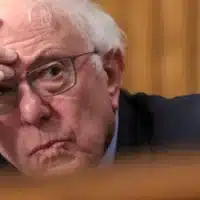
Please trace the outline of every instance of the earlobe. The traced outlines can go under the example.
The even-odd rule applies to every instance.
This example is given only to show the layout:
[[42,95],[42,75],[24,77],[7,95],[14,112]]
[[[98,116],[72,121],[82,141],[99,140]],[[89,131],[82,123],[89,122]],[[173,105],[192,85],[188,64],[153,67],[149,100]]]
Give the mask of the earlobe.
[[104,69],[106,73],[108,78],[107,85],[108,93],[110,97],[113,109],[115,110],[118,108],[118,104],[120,92],[120,90],[122,79],[122,75],[124,67],[124,63],[122,54],[120,50],[110,50],[104,57]]

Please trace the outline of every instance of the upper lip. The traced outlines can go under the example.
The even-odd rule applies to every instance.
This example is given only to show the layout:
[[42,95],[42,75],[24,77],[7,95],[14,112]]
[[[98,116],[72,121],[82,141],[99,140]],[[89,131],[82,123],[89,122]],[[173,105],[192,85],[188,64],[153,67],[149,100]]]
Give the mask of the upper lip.
[[41,145],[39,145],[34,148],[29,152],[31,153],[28,153],[28,156],[32,156],[34,154],[38,151],[42,149],[46,149],[50,147],[54,144],[59,142],[70,141],[66,139],[56,139],[54,140],[48,141],[48,142]]

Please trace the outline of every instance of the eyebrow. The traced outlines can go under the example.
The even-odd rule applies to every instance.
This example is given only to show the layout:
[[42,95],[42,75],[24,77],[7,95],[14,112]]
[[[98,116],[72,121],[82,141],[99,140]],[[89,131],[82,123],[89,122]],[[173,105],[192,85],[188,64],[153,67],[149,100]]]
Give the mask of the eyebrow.
[[39,56],[29,65],[28,70],[29,71],[36,69],[36,68],[48,63],[51,62],[63,59],[64,58],[70,57],[72,56],[56,55],[41,55]]
[[70,55],[63,54],[62,52],[56,52],[58,53],[53,52],[49,53],[49,52],[44,55],[38,55],[32,63],[28,66],[28,70],[27,71],[29,72],[41,66],[49,63],[50,62],[57,61],[67,58],[75,58],[75,57],[91,53],[96,53],[97,55],[98,51],[96,49],[95,50],[86,52],[87,53],[74,53]]

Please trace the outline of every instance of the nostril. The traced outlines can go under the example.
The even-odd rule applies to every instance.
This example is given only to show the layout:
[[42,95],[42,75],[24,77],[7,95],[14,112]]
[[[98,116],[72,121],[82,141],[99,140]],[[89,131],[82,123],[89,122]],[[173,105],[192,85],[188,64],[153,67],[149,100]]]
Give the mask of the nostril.
[[3,24],[3,20],[1,18],[0,20],[0,28],[1,28]]
[[43,105],[41,109],[41,113],[40,117],[41,115],[40,120],[45,121],[49,120],[51,117],[52,113],[50,107],[47,105]]
[[50,119],[50,116],[48,115],[44,115],[46,116],[43,116],[42,115],[41,120],[46,121]]

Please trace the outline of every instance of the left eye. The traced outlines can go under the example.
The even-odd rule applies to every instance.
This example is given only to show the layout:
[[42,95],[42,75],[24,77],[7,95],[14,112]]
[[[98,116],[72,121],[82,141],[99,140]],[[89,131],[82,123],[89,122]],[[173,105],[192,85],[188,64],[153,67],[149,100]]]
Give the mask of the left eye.
[[58,67],[60,66],[53,65],[55,66],[52,66],[45,70],[47,71],[44,72],[44,76],[47,77],[55,77],[61,74],[62,74],[62,68]]

